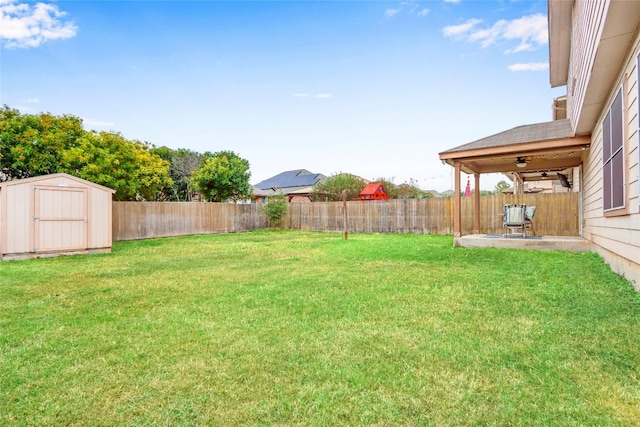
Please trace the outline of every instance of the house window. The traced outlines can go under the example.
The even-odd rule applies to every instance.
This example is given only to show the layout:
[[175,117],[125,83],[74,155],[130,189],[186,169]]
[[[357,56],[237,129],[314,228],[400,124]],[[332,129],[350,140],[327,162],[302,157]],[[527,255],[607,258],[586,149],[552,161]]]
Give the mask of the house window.
[[604,211],[608,211],[625,207],[625,183],[624,156],[623,107],[622,90],[620,89],[615,97],[611,107],[604,120],[603,127],[603,207]]

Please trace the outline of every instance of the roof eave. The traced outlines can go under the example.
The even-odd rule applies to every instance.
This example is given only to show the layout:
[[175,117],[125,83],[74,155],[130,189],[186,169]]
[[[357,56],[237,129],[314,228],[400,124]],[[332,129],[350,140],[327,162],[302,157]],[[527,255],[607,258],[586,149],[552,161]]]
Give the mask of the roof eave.
[[570,59],[571,33],[571,22],[574,0],[548,0],[549,65],[550,83],[552,88],[563,86],[567,84]]
[[578,136],[576,137],[561,138],[534,142],[528,142],[517,144],[476,149],[453,152],[441,153],[440,159],[449,163],[458,160],[473,158],[492,157],[507,154],[513,155],[517,153],[524,156],[532,152],[539,152],[547,150],[554,150],[560,148],[570,149],[571,148],[582,148],[590,145],[590,136]]

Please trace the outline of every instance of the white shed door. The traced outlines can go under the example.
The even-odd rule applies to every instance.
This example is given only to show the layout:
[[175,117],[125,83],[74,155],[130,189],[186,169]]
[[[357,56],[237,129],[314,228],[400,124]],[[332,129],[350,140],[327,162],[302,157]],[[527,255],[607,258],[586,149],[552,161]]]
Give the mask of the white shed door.
[[35,186],[34,191],[34,252],[39,252],[73,250],[83,250],[87,248],[87,189],[80,187]]

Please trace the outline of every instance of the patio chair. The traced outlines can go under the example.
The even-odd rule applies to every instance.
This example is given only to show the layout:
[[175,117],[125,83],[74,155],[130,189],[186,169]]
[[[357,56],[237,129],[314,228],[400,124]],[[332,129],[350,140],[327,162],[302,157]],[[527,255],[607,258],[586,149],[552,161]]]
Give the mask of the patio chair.
[[525,219],[526,205],[522,204],[504,204],[503,227],[505,230],[505,238],[507,235],[506,230],[509,230],[509,234],[514,236],[519,235],[525,238]]
[[525,212],[525,233],[527,229],[531,230],[532,236],[536,236],[535,226],[534,225],[533,220],[536,210],[536,206],[527,206]]

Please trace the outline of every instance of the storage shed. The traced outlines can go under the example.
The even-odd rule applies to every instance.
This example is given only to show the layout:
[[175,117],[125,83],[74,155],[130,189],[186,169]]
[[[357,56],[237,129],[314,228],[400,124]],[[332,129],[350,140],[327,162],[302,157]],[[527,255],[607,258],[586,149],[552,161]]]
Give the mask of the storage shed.
[[388,196],[386,191],[381,183],[371,183],[366,185],[359,195],[359,200],[387,200]]
[[4,260],[57,255],[61,254],[110,252],[112,244],[112,196],[116,191],[64,173],[60,173],[0,183],[0,258]]

